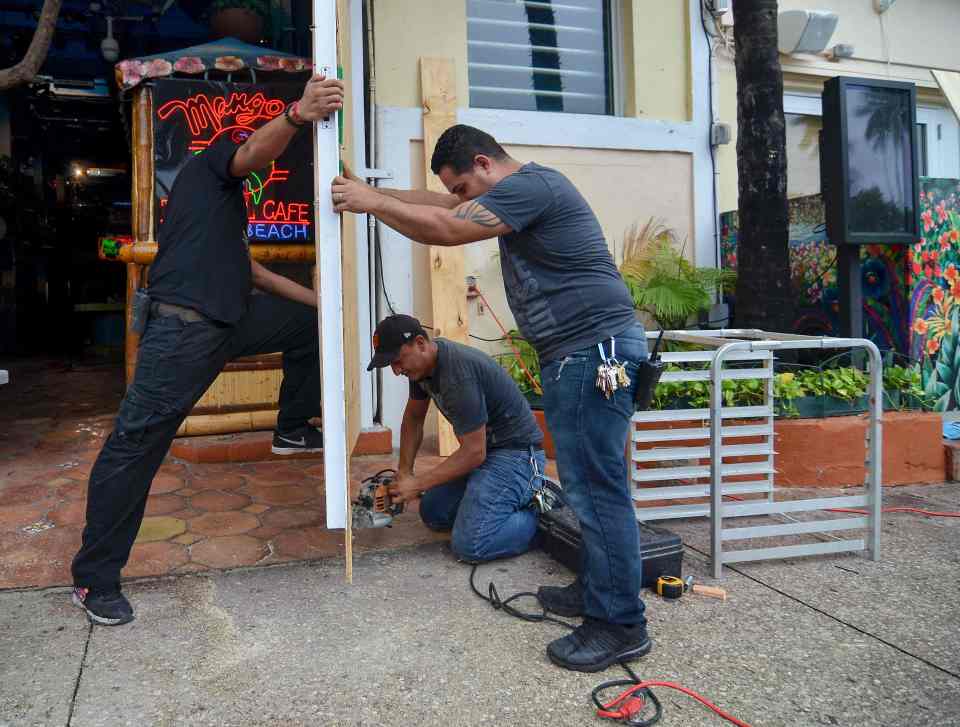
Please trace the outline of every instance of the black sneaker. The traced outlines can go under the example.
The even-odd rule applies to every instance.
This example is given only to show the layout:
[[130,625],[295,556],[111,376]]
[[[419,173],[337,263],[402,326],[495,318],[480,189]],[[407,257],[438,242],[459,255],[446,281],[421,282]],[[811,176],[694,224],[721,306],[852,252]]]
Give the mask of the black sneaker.
[[81,587],[75,587],[72,596],[73,603],[85,611],[89,620],[95,624],[110,626],[122,625],[131,622],[134,618],[133,609],[129,602],[121,592],[118,585],[112,589],[92,589]]
[[544,609],[560,616],[567,617],[579,617],[584,615],[583,589],[581,581],[578,577],[574,582],[564,587],[548,586],[540,587],[537,592],[539,600]]
[[604,622],[587,617],[581,626],[568,635],[551,642],[547,648],[548,657],[555,664],[565,669],[591,673],[601,671],[617,663],[635,660],[645,655],[651,650],[652,644],[647,634],[645,625],[627,626]]
[[305,426],[288,433],[282,433],[276,429],[274,433],[271,450],[274,454],[283,455],[289,455],[299,453],[318,453],[323,451],[323,436],[321,431],[311,426]]

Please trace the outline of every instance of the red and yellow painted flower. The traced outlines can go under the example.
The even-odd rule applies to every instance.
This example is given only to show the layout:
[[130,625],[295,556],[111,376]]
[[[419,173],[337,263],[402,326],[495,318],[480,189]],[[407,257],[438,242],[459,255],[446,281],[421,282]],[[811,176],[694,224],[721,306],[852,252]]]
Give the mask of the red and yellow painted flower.
[[928,325],[926,320],[921,318],[917,318],[914,322],[912,329],[917,334],[922,336],[927,334],[928,329]]
[[926,343],[926,349],[927,353],[931,355],[935,355],[939,350],[940,344],[939,340],[934,338],[929,338]]

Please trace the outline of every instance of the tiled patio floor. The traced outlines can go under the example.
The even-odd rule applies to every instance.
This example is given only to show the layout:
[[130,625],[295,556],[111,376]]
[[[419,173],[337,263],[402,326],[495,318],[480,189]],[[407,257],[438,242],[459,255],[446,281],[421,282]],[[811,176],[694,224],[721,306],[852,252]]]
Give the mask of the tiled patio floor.
[[[168,456],[153,483],[142,528],[123,576],[151,576],[330,557],[343,554],[343,531],[325,530],[324,477],[322,459],[214,464],[187,463]],[[0,416],[0,589],[70,584],[70,562],[79,545],[85,514],[87,480],[93,463],[111,427],[122,387],[103,381],[104,372],[57,372],[59,395],[50,394],[49,375],[17,377],[14,370],[10,388],[1,392],[5,406]],[[447,535],[430,532],[421,524],[415,506],[390,528],[355,532],[355,551],[396,548],[446,539]],[[351,464],[352,487],[378,470],[394,466],[393,457],[355,457]],[[424,456],[417,465],[426,468],[440,458]]]
[[[324,484],[322,460],[233,464],[186,464],[169,457],[153,482],[145,519],[124,575],[128,577],[168,574],[335,556],[343,554],[343,532],[324,529]],[[72,420],[34,419],[20,422],[15,432],[7,431],[0,441],[0,588],[69,584],[69,563],[79,544],[84,521],[87,477],[101,444],[112,425],[112,416]],[[357,532],[354,549],[390,548],[429,542],[447,537],[426,530],[412,511],[389,529]],[[391,457],[366,457],[353,460],[351,470],[353,483],[395,463]]]

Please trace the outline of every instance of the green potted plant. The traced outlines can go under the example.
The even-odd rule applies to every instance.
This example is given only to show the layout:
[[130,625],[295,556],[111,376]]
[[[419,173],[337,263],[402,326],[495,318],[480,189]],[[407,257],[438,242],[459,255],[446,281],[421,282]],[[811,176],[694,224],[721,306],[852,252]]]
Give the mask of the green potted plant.
[[208,14],[211,29],[217,37],[234,37],[245,42],[253,44],[257,43],[262,39],[264,24],[270,17],[270,0],[215,0],[209,7]]
[[533,409],[542,410],[542,394],[539,359],[535,350],[516,330],[510,330],[507,335],[507,339],[519,353],[519,360],[512,349],[497,356],[498,362],[507,372],[527,399]]
[[630,291],[636,309],[647,312],[663,330],[683,329],[690,319],[700,313],[709,310],[714,301],[714,292],[735,284],[737,274],[731,271],[696,267],[684,257],[685,243],[679,244],[675,231],[667,227],[659,220],[652,218],[644,225],[634,224],[625,236],[623,255],[620,271]]
[[900,410],[931,410],[934,403],[924,392],[922,384],[920,366],[915,364],[911,366],[888,365],[884,367],[883,374],[885,396],[884,401],[885,407]]

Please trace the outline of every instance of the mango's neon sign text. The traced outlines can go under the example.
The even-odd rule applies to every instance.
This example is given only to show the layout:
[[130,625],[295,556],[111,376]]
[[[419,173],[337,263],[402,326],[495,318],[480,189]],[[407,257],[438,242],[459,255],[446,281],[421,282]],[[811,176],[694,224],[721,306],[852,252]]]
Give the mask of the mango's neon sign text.
[[284,111],[286,106],[285,101],[278,99],[268,99],[262,91],[251,94],[244,92],[234,92],[227,96],[210,96],[200,93],[185,99],[174,99],[162,105],[157,111],[159,118],[165,120],[177,111],[184,115],[191,135],[196,137],[209,128],[216,132],[224,128],[226,120],[231,119],[240,126],[250,126],[256,121],[272,119]]

